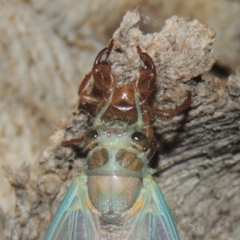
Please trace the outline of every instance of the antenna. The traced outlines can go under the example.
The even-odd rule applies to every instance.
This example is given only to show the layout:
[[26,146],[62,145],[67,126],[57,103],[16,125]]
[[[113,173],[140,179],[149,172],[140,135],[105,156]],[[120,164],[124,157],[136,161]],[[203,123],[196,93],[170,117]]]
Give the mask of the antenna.
[[135,122],[134,127],[138,130],[136,131],[142,132],[144,127],[144,124],[143,117],[140,105],[139,96],[138,91],[137,93],[136,87],[137,86],[133,85],[134,91],[135,101],[137,113],[138,118],[137,119],[136,124]]
[[110,95],[106,103],[102,108],[99,113],[96,117],[93,123],[94,128],[95,127],[99,126],[103,124],[102,119],[103,116],[110,106],[111,104],[114,90],[114,88]]

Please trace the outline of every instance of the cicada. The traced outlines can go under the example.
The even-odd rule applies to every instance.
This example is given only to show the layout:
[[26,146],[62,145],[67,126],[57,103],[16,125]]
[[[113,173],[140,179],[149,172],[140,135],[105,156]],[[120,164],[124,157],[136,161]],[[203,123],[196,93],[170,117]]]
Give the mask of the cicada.
[[118,120],[103,122],[102,117],[107,110],[111,103],[111,96],[108,100],[97,116],[92,127],[85,135],[83,140],[86,146],[89,151],[86,160],[86,166],[80,174],[71,185],[58,209],[46,235],[45,240],[119,240],[175,240],[179,239],[178,233],[172,216],[160,188],[154,180],[152,175],[155,171],[148,167],[149,160],[146,147],[148,144],[148,139],[143,133],[144,123],[138,98],[135,95],[138,117],[136,123],[131,124]]

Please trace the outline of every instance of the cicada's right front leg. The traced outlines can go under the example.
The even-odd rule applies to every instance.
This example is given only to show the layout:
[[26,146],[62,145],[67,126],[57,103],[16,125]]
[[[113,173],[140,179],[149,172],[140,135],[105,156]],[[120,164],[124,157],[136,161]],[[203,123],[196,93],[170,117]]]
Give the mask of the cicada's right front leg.
[[[100,51],[95,60],[94,63],[92,70],[92,71],[94,82],[95,87],[106,95],[106,92],[108,92],[109,88],[113,87],[115,86],[113,86],[115,82],[113,77],[111,73],[111,67],[110,63],[107,62],[108,57],[112,49],[113,45],[113,40],[111,40],[107,48],[105,48],[101,51]],[[102,60],[102,58],[106,53],[106,57],[105,60]]]
[[92,76],[92,72],[90,72],[90,73],[86,75],[79,87],[78,94],[80,99],[83,101],[93,105],[97,105],[102,102],[104,102],[104,100],[102,98],[95,94],[91,93],[87,93],[88,91],[89,86],[89,82]]

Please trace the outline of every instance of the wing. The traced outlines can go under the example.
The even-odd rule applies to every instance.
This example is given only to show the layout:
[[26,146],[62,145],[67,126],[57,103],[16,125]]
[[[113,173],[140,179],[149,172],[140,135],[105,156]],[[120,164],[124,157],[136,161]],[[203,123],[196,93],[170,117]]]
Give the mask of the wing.
[[45,240],[87,240],[100,239],[100,230],[98,218],[90,211],[86,204],[87,194],[86,180],[86,176],[83,172],[73,183],[72,183],[58,209],[51,224],[45,237]]
[[129,240],[179,240],[178,234],[173,218],[162,193],[161,190],[151,176],[143,179],[143,189],[142,193],[140,197],[140,202],[142,199],[142,205],[140,209],[128,219],[126,221],[122,233],[122,239]]

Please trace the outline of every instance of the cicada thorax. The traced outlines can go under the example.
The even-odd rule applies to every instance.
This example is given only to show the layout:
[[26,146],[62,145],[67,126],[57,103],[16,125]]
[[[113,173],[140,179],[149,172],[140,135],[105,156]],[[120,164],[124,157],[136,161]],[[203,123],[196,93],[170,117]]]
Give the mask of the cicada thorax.
[[88,178],[87,182],[89,198],[93,206],[98,213],[103,225],[112,224],[119,225],[123,221],[126,214],[137,203],[142,187],[142,180],[147,169],[147,163],[148,161],[141,145],[136,143],[143,141],[146,145],[146,139],[141,139],[142,133],[133,131],[128,124],[120,121],[112,121],[105,124],[107,125],[96,130],[98,140],[96,145],[89,153],[87,159],[87,171]]
[[89,197],[93,205],[97,210],[99,212],[99,216],[101,220],[101,224],[104,225],[112,224],[117,225],[123,223],[125,214],[129,209],[131,209],[136,202],[140,193],[142,186],[142,182],[140,178],[134,177],[112,176],[88,176],[88,189]]

